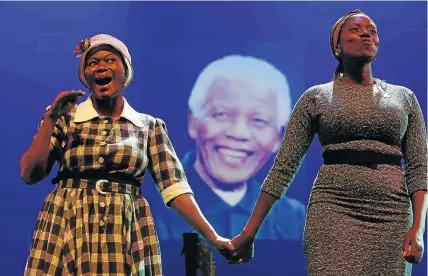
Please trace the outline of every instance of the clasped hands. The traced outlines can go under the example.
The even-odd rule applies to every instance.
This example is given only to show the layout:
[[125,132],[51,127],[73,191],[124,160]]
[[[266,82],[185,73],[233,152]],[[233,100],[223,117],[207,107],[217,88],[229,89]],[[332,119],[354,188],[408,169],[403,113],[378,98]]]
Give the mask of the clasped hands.
[[254,237],[243,232],[227,242],[233,246],[216,246],[219,252],[226,260],[230,265],[234,265],[242,263],[246,263],[252,259],[254,255]]

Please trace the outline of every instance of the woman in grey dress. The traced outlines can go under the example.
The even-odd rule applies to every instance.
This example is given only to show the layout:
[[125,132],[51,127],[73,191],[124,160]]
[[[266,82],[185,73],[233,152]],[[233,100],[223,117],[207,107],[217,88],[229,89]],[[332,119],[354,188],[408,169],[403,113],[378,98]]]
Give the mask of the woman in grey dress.
[[[318,172],[309,201],[304,237],[304,245],[308,271],[310,276],[365,275],[411,275],[411,263],[419,263],[423,254],[423,241],[427,204],[427,151],[425,127],[422,113],[416,97],[409,89],[373,78],[371,64],[376,58],[379,42],[375,23],[358,9],[340,18],[331,30],[331,48],[339,63],[332,82],[311,87],[301,97],[294,108],[279,152],[268,176],[264,182],[259,199],[248,223],[240,235],[233,239],[238,258],[230,263],[247,262],[253,257],[253,241],[261,224],[276,201],[284,195],[313,139],[316,132],[323,148],[324,163]],[[405,170],[400,166],[404,158]]]

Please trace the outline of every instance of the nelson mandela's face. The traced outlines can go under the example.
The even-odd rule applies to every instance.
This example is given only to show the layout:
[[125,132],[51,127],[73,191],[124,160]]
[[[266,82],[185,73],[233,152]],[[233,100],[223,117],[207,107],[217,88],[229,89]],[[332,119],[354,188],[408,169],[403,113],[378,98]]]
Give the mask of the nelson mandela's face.
[[195,140],[200,164],[213,179],[220,182],[233,185],[246,181],[256,174],[259,169],[266,163],[269,158],[278,148],[282,136],[278,129],[277,104],[276,94],[260,84],[238,79],[226,79],[222,78],[217,80],[211,85],[208,97],[198,117],[191,113],[189,124],[189,135]]

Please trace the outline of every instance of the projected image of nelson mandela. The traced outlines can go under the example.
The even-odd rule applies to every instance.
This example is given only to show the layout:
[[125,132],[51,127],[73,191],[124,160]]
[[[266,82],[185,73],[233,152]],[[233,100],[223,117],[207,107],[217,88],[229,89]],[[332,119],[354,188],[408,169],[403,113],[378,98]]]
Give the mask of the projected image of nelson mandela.
[[[220,235],[231,236],[238,235],[245,225],[252,211],[258,196],[261,184],[254,177],[278,149],[291,111],[291,98],[287,79],[282,72],[266,61],[249,56],[230,55],[214,61],[206,66],[197,78],[189,98],[188,131],[189,135],[195,142],[195,150],[187,153],[182,160],[188,178],[203,213]],[[265,221],[256,238],[263,239],[300,240],[303,232],[305,215],[305,205],[294,199],[285,196],[277,204]],[[167,218],[156,220],[160,238],[178,240],[182,238],[182,233],[192,231],[188,226],[168,214]]]

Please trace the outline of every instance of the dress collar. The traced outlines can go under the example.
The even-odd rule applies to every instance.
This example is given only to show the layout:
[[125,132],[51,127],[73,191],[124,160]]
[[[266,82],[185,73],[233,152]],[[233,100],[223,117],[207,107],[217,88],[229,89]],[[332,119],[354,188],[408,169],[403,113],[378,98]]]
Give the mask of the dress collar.
[[[87,100],[78,105],[76,111],[74,121],[75,123],[79,123],[87,121],[97,117],[100,117],[94,108],[92,102],[91,97],[88,97]],[[122,113],[119,117],[125,118],[130,121],[135,125],[139,127],[143,127],[143,121],[140,116],[141,114],[137,112],[128,104],[127,100],[123,96],[124,104]]]

